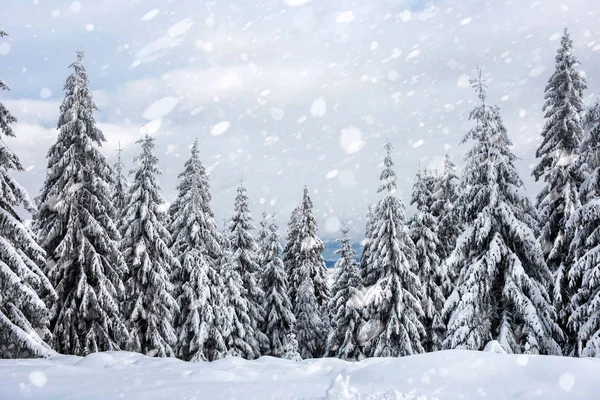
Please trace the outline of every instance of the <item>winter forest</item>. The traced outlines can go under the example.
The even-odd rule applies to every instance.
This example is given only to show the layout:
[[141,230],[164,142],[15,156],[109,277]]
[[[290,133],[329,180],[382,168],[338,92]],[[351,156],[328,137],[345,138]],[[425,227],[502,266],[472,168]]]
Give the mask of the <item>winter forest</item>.
[[[568,26],[562,31],[541,101],[544,121],[531,175],[542,189],[530,197],[512,143],[519,133],[507,130],[499,100],[489,95],[496,81],[484,64],[473,66],[469,78],[470,129],[462,133],[463,159],[446,154],[439,168],[417,165],[411,171],[399,170],[397,148],[406,142],[394,131],[376,139],[382,155],[378,170],[369,172],[378,183],[377,201],[364,210],[362,227],[343,218],[336,234],[335,266],[329,268],[324,257],[325,246],[311,186],[299,182],[294,191],[295,207],[286,221],[268,204],[261,214],[252,215],[251,206],[261,188],[249,187],[241,170],[236,193],[227,204],[230,209],[223,221],[214,216],[214,184],[201,140],[193,140],[178,166],[177,197],[167,203],[161,185],[163,164],[152,127],[145,126],[134,144],[137,155],[131,164],[123,159],[117,136],[117,162],[111,163],[102,150],[109,137],[96,123],[97,107],[85,65],[95,50],[76,50],[67,71],[54,142],[46,151],[44,181],[38,192],[28,194],[15,174],[25,169],[9,141],[20,135],[16,118],[1,96],[20,83],[0,81],[0,232],[0,359],[52,359],[60,355],[85,356],[100,352],[132,352],[155,358],[173,358],[190,362],[213,362],[235,356],[251,361],[266,356],[296,361],[331,357],[354,362],[379,357],[402,357],[448,350],[489,351],[521,355],[547,355],[574,358],[600,358],[600,101],[588,102],[588,88]],[[412,192],[398,192],[399,180],[411,174]],[[354,237],[363,238],[356,252]],[[12,33],[0,30],[0,39]]]

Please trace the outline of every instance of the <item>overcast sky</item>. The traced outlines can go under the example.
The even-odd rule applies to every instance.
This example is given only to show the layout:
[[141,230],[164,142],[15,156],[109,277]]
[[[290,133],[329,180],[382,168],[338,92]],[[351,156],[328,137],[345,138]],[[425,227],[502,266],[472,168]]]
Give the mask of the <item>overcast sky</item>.
[[201,158],[210,172],[213,206],[218,220],[232,213],[235,190],[243,175],[256,220],[265,207],[276,210],[280,224],[284,226],[292,208],[301,200],[303,184],[310,189],[323,239],[336,237],[342,217],[351,224],[356,241],[362,238],[367,205],[381,198],[376,192],[384,153],[382,148],[386,137],[395,145],[394,158],[399,179],[399,195],[407,206],[416,169],[437,167],[447,152],[460,167],[468,145],[459,145],[460,139],[472,125],[467,116],[476,98],[467,81],[479,64],[488,78],[489,101],[499,104],[519,161],[518,166],[531,198],[540,190],[530,177],[542,123],[543,89],[554,67],[554,59],[564,27],[570,28],[581,67],[588,79],[587,104],[600,92],[600,11],[595,0],[420,1],[416,0],[221,0],[211,1],[171,0],[4,0],[0,12],[0,26],[11,35],[0,40],[0,75],[12,88],[0,94],[1,100],[20,121],[13,128],[18,138],[6,140],[28,170],[17,177],[34,198],[45,176],[46,152],[56,137],[56,125],[65,80],[77,49],[86,50],[85,65],[99,110],[95,116],[108,141],[102,148],[112,164],[120,141],[128,166],[139,149],[134,143],[141,136],[140,129],[146,123],[157,140],[157,150],[163,172],[161,183],[167,201],[173,201],[177,179],[194,138],[199,140]]

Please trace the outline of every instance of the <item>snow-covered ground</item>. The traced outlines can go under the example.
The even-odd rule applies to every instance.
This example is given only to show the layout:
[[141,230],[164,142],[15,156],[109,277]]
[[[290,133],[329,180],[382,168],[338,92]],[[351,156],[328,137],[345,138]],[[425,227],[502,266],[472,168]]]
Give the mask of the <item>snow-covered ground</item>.
[[370,359],[353,364],[336,359],[320,359],[295,362],[267,357],[252,362],[232,357],[212,363],[188,363],[173,359],[148,358],[139,354],[126,352],[98,353],[85,357],[59,356],[53,359],[11,360],[0,360],[0,399],[152,399],[246,399],[322,399],[335,400],[392,399],[397,400],[420,399],[478,399],[495,400],[518,399],[562,400],[566,399],[593,400],[600,399],[600,360],[559,357],[497,354],[484,352],[452,350],[409,357]]

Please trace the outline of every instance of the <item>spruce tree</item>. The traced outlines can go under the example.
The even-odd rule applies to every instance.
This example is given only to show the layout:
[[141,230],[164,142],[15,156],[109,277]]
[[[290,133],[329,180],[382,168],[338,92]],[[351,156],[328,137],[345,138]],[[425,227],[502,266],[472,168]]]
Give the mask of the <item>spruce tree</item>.
[[360,269],[361,277],[365,283],[371,281],[367,277],[368,266],[368,262],[370,255],[370,241],[373,234],[373,230],[375,226],[375,213],[373,205],[368,205],[368,209],[366,218],[365,231],[365,237],[363,241],[363,247],[360,260]]
[[118,350],[127,338],[127,331],[118,306],[124,292],[122,277],[127,268],[118,247],[120,236],[113,218],[116,214],[113,203],[114,173],[98,148],[105,140],[103,133],[97,128],[93,114],[97,108],[88,87],[88,77],[82,62],[84,52],[78,52],[76,61],[70,66],[73,70],[65,84],[65,97],[60,108],[57,139],[48,152],[47,176],[38,199],[39,211],[36,216],[36,225],[42,246],[46,253],[46,272],[57,292],[58,297],[52,322],[55,350],[65,354],[85,355],[92,352]]
[[113,168],[115,174],[114,191],[114,206],[117,218],[120,218],[123,214],[126,204],[129,185],[124,173],[125,166],[122,160],[122,150],[119,143],[119,147],[117,151],[117,161],[114,165]]
[[257,255],[257,261],[259,265],[259,269],[262,275],[264,267],[264,259],[266,254],[269,250],[269,242],[270,232],[269,234],[270,226],[266,210],[263,211],[261,220],[259,223],[259,227],[257,232],[257,236],[256,240],[258,248]]
[[274,215],[272,215],[272,220],[269,226],[269,235],[265,238],[266,248],[263,260],[263,269],[261,279],[261,285],[265,294],[264,308],[265,312],[265,318],[263,327],[263,331],[269,339],[269,349],[267,353],[269,355],[280,357],[284,354],[286,347],[288,335],[294,331],[295,319],[290,301],[288,295],[288,286],[287,277],[285,273],[283,262],[280,256],[282,250],[277,226]]
[[222,256],[221,241],[209,202],[211,197],[207,174],[199,156],[198,141],[196,140],[191,150],[191,158],[185,162],[184,170],[179,176],[178,195],[171,208],[170,223],[169,229],[173,243],[171,249],[173,254],[179,261],[180,267],[175,269],[171,277],[180,311],[175,321],[177,340],[176,353],[179,358],[189,361],[212,361],[223,357],[226,353],[225,339],[222,332],[227,317],[223,311],[224,301],[222,293],[223,283],[218,271],[220,260]]
[[340,249],[336,250],[335,254],[340,255],[335,267],[338,272],[331,291],[332,295],[329,305],[331,317],[331,324],[327,346],[327,354],[347,360],[356,361],[364,358],[359,343],[360,328],[364,320],[363,315],[362,284],[356,260],[356,255],[349,236],[349,228],[344,224],[341,230],[342,238],[337,241],[341,243]]
[[[15,208],[22,207],[31,214],[35,213],[35,207],[24,188],[10,175],[10,171],[24,171],[18,158],[3,141],[1,134],[11,138],[15,136],[10,125],[17,120],[0,101],[0,358],[21,358],[35,356],[45,356],[53,353],[49,345],[51,338],[49,327],[50,313],[44,300],[55,301],[56,294],[43,270],[45,258],[43,250],[37,243],[33,234]],[[0,91],[9,90],[8,86],[0,77]],[[7,35],[0,29],[0,38]]]
[[442,262],[452,253],[456,245],[456,241],[461,232],[458,216],[459,215],[457,202],[458,196],[458,178],[455,165],[451,160],[447,153],[444,160],[444,168],[440,176],[437,177],[433,196],[434,200],[431,211],[434,217],[438,218],[438,236],[440,240],[440,244],[437,248],[437,254]]
[[553,300],[558,316],[559,324],[566,334],[565,351],[570,352],[567,344],[574,341],[575,332],[570,330],[567,322],[572,312],[571,303],[572,292],[569,288],[568,278],[571,261],[568,257],[571,237],[566,233],[566,225],[570,217],[580,205],[578,192],[582,179],[576,168],[578,154],[583,132],[581,116],[584,110],[583,99],[583,92],[586,88],[586,80],[578,71],[579,64],[573,53],[573,43],[566,28],[556,58],[556,67],[546,86],[544,95],[545,101],[543,109],[546,120],[542,133],[543,139],[535,155],[541,160],[532,172],[536,180],[544,179],[545,185],[537,198],[537,207],[541,224],[539,240],[542,245],[548,266],[554,274],[553,293]]
[[572,267],[569,273],[569,288],[573,294],[571,301],[571,307],[573,311],[569,318],[568,325],[571,331],[576,335],[567,347],[573,348],[575,356],[592,357],[600,357],[600,201],[600,153],[597,146],[600,141],[600,102],[597,102],[588,112],[584,121],[585,132],[580,159],[580,168],[589,172],[580,189],[579,196],[582,206],[573,213],[566,228],[573,236],[570,249],[570,256],[573,261]]
[[406,224],[403,202],[393,194],[396,188],[396,177],[391,156],[392,144],[388,141],[385,146],[386,154],[383,171],[380,176],[381,182],[378,192],[386,191],[387,193],[377,206],[376,221],[370,241],[370,257],[367,264],[368,271],[363,276],[363,284],[369,291],[367,295],[371,315],[369,324],[375,327],[373,332],[369,333],[364,348],[365,355],[379,357],[395,357],[416,354],[424,351],[421,341],[426,333],[421,322],[424,315],[420,302],[421,285],[417,272],[414,244],[410,238]]
[[252,347],[257,357],[268,348],[268,339],[261,330],[264,319],[264,311],[263,307],[264,293],[259,284],[260,267],[258,263],[258,247],[251,233],[254,228],[249,210],[248,199],[245,188],[242,182],[238,188],[235,201],[234,214],[231,219],[229,231],[230,235],[230,244],[236,269],[244,284],[244,293],[248,306],[248,314],[252,328],[252,335],[247,338],[248,342]]
[[299,221],[300,207],[295,207],[292,212],[287,224],[287,229],[283,252],[283,257],[284,267],[288,281],[288,296],[293,307],[296,303],[297,290],[299,286],[299,282],[295,273],[298,269],[298,262],[300,253],[299,230]]
[[226,233],[222,235],[223,253],[220,264],[219,271],[223,279],[223,290],[225,314],[226,318],[222,333],[225,338],[227,351],[227,355],[237,356],[247,359],[254,359],[260,356],[260,352],[256,345],[256,340],[253,326],[252,326],[249,307],[246,292],[242,278],[238,270],[237,262],[236,262]]
[[142,151],[134,160],[138,166],[131,172],[134,176],[127,200],[127,204],[122,221],[121,231],[123,236],[122,249],[129,270],[127,282],[127,298],[124,311],[128,320],[130,331],[130,338],[127,346],[129,350],[160,357],[170,357],[175,355],[173,348],[177,339],[173,326],[174,319],[178,311],[178,305],[172,295],[173,288],[170,279],[170,274],[179,268],[179,263],[168,247],[171,237],[165,225],[164,201],[158,179],[162,172],[158,169],[158,159],[154,154],[154,138],[146,134],[136,142],[141,145]]
[[422,345],[426,352],[441,350],[445,326],[442,316],[442,312],[450,284],[445,268],[442,264],[438,254],[441,245],[438,235],[438,220],[432,213],[432,207],[434,203],[434,193],[436,181],[432,175],[419,171],[416,177],[412,195],[411,204],[416,206],[416,212],[410,223],[410,236],[415,245],[418,268],[418,275],[422,285],[421,302],[424,314],[422,321],[426,333],[422,338]]
[[464,188],[458,201],[463,205],[460,217],[465,229],[458,240],[457,247],[448,260],[449,267],[460,271],[457,284],[445,305],[444,312],[449,321],[444,345],[445,349],[464,348],[481,351],[489,340],[497,340],[508,353],[521,353],[527,350],[549,354],[560,354],[560,349],[556,341],[562,334],[555,321],[555,313],[545,286],[550,272],[544,260],[543,253],[531,226],[533,209],[523,191],[523,185],[515,166],[516,156],[509,150],[512,145],[502,121],[498,107],[486,104],[485,85],[479,71],[479,79],[471,81],[481,102],[471,112],[470,117],[477,125],[465,135],[462,142],[474,140],[473,146],[466,155],[464,174]]

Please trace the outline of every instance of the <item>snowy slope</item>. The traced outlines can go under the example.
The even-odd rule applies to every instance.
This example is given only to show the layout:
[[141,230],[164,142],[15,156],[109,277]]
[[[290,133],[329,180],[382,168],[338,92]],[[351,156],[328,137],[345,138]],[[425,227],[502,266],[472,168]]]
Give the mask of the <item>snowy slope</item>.
[[600,360],[542,356],[509,355],[470,351],[454,350],[402,358],[370,359],[353,364],[336,359],[306,360],[298,363],[267,357],[252,362],[232,357],[212,363],[188,363],[173,359],[148,358],[137,353],[97,353],[83,358],[72,356],[59,356],[52,360],[0,360],[0,399],[173,399],[325,399],[332,400],[385,399],[406,400],[415,398],[424,399],[481,399],[492,400],[521,399],[560,400],[567,399],[600,400]]

